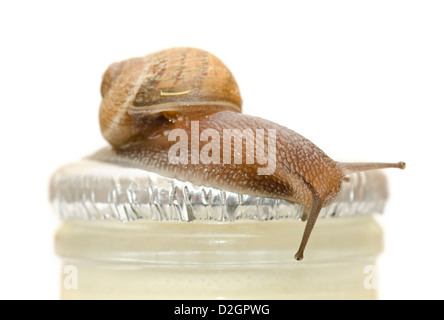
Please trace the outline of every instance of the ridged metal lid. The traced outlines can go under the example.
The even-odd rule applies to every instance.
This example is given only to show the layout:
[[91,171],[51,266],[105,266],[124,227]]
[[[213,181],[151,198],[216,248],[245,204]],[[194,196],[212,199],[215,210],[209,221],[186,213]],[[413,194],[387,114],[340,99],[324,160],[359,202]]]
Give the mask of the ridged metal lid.
[[[224,222],[244,219],[261,221],[287,219],[301,219],[304,207],[283,200],[264,198],[229,192],[223,190],[195,185],[142,170],[88,160],[84,160],[63,167],[56,171],[52,178],[50,190],[50,199],[57,214],[62,220],[69,219],[91,220],[112,219],[124,222],[139,220],[160,221],[179,221],[210,220]],[[386,176],[380,171],[369,171],[350,175],[350,182],[343,182],[341,194],[335,202],[321,210],[320,218],[333,218],[382,213],[388,194]]]

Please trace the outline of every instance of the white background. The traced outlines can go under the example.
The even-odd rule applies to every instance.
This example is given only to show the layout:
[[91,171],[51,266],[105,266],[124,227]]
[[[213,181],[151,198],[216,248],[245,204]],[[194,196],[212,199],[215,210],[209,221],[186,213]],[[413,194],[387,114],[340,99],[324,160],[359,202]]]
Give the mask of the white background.
[[238,80],[244,101],[244,112],[269,119],[291,128],[309,138],[335,160],[407,161],[407,171],[387,170],[391,185],[391,199],[381,220],[386,236],[386,248],[381,260],[381,299],[443,298],[444,272],[443,146],[444,70],[444,5],[439,1],[205,1],[1,1],[0,8],[0,99],[1,160],[0,193],[1,198],[0,239],[0,298],[58,299],[59,263],[53,252],[53,235],[58,222],[47,201],[49,176],[57,167],[80,158],[105,145],[98,126],[99,88],[102,74],[110,63],[173,46],[196,46],[212,52],[228,65]]

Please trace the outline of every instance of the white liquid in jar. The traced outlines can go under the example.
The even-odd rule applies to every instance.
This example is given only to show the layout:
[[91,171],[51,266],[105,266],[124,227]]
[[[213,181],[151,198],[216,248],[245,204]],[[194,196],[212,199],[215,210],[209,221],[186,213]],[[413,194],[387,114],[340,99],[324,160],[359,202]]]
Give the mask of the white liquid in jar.
[[132,222],[65,220],[56,234],[56,251],[63,261],[61,293],[63,299],[373,299],[377,298],[377,276],[375,266],[378,254],[382,251],[382,232],[374,217],[370,215],[353,217],[319,220],[314,230],[306,251],[304,260],[299,262],[294,259],[306,223],[295,220],[214,222],[198,221],[188,222],[166,221],[136,221]]

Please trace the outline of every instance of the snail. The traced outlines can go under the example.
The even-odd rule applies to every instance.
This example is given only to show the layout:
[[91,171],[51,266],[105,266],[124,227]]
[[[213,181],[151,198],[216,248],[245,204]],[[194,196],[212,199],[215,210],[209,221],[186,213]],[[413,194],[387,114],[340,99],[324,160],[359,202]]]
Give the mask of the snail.
[[[139,168],[181,180],[242,194],[286,200],[304,206],[306,225],[299,249],[295,255],[296,260],[302,260],[306,246],[321,209],[334,201],[340,192],[342,183],[349,174],[360,171],[385,168],[405,168],[405,163],[344,163],[334,161],[312,142],[292,130],[267,120],[242,114],[242,101],[237,83],[229,69],[215,56],[203,50],[192,48],[173,48],[112,64],[104,74],[101,89],[100,123],[102,134],[112,147],[98,152],[91,158]],[[267,175],[259,172],[266,167],[258,151],[267,156],[268,168],[272,169]],[[241,141],[241,150],[231,145],[232,139]],[[257,147],[267,140],[268,153]],[[177,147],[180,132],[184,133],[184,140],[180,141],[182,149]],[[231,135],[225,135],[225,130],[230,130]],[[199,155],[207,156],[199,161]],[[195,143],[208,142],[202,146]]]

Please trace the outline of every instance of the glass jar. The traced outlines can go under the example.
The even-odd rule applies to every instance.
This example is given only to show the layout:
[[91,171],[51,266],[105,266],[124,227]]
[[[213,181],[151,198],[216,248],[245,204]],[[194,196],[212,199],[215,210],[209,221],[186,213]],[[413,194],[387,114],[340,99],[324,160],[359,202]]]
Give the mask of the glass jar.
[[51,198],[56,211],[63,220],[56,234],[56,250],[63,262],[61,295],[64,299],[377,299],[377,258],[382,250],[382,232],[372,213],[381,212],[387,197],[385,177],[377,171],[356,174],[344,185],[340,199],[323,210],[307,247],[305,258],[300,263],[294,259],[305,225],[300,219],[302,207],[279,200],[242,196],[210,188],[195,186],[140,170],[84,161],[61,169],[52,177]]

